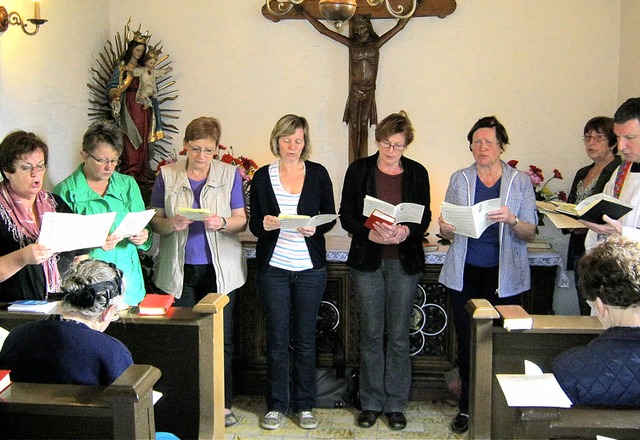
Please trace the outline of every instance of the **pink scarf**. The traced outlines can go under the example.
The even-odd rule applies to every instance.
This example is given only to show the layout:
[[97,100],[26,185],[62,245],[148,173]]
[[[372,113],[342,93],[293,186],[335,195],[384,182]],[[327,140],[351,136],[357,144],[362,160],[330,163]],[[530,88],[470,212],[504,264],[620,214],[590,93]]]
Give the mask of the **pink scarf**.
[[[22,201],[12,189],[8,181],[6,180],[0,182],[0,204],[2,204],[13,223],[14,236],[23,248],[31,243],[37,242],[40,231],[37,223],[33,220],[29,214],[30,207],[25,206]],[[42,264],[44,270],[47,283],[47,293],[54,291],[58,291],[60,286],[60,277],[57,265],[57,256],[56,254]],[[36,196],[34,206],[36,214],[42,224],[42,218],[45,212],[56,212],[57,204],[51,195],[44,191],[40,191]],[[27,241],[24,237],[28,237]]]

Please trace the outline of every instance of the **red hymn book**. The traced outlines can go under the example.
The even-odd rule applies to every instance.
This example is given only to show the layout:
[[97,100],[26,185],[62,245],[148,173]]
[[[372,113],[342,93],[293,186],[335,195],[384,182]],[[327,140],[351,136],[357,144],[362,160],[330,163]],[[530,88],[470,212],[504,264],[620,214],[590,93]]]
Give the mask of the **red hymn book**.
[[174,295],[156,294],[146,294],[144,298],[138,306],[140,315],[162,315],[166,314],[171,307],[174,301]]
[[391,225],[395,222],[395,218],[375,208],[365,222],[364,226],[370,229],[374,229],[373,222],[379,222]]
[[10,374],[10,370],[0,370],[0,392],[4,390],[6,388],[11,384]]

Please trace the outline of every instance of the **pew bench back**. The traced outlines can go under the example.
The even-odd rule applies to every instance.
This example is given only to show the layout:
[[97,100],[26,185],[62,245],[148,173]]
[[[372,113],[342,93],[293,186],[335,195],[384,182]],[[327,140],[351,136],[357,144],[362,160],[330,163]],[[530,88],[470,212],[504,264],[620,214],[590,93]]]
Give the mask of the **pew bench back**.
[[132,365],[111,385],[106,387],[81,385],[28,383],[13,383],[0,394],[0,426],[2,438],[72,438],[95,439],[99,438],[128,439],[155,439],[155,423],[152,398],[153,386],[161,376],[160,372],[157,368],[147,365]]

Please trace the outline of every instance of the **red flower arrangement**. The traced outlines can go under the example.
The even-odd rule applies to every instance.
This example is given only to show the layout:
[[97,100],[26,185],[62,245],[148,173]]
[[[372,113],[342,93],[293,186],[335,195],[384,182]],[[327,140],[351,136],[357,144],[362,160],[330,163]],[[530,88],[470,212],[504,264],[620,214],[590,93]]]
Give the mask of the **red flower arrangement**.
[[[233,154],[233,148],[231,145],[229,148],[229,153],[225,153],[218,159],[222,162],[237,166],[239,170],[240,174],[244,181],[251,182],[253,175],[258,168],[256,162],[251,159],[244,156],[235,157]],[[219,150],[227,150],[227,146],[219,145]]]
[[[558,169],[553,169],[553,176],[544,182],[544,176],[541,169],[534,165],[529,165],[529,169],[525,172],[530,178],[533,185],[537,200],[544,201],[559,199],[563,201],[567,201],[567,194],[563,191],[555,193],[550,189],[547,186],[550,181],[554,179],[562,180],[564,178]],[[511,160],[506,163],[515,169],[518,163],[518,160]]]

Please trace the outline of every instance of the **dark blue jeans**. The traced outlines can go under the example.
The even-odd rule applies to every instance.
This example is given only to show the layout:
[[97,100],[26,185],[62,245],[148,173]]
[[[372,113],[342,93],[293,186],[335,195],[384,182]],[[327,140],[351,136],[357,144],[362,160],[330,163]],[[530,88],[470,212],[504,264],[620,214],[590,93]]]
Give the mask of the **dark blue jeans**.
[[[256,278],[257,284],[264,307],[266,323],[267,373],[267,389],[266,398],[268,411],[277,411],[286,414],[290,408],[295,412],[310,410],[315,406],[316,392],[316,326],[318,313],[327,283],[327,275],[326,268],[293,272],[269,266],[266,272],[258,274]],[[290,359],[289,346],[291,341],[293,349],[293,360],[290,381]]]
[[[213,265],[192,265],[184,264],[184,276],[183,289],[181,297],[175,301],[174,305],[181,307],[192,307],[208,294],[217,292],[216,276]],[[230,409],[232,405],[233,385],[233,329],[234,325],[233,316],[233,311],[235,306],[237,289],[227,294],[229,302],[223,309],[224,356],[225,396],[225,407]]]
[[360,352],[361,356],[360,395],[363,410],[394,412],[403,412],[408,401],[411,384],[410,331],[410,319],[417,286],[422,273],[411,275],[405,272],[399,260],[382,260],[380,267],[375,272],[366,272],[350,269],[360,313]]
[[521,305],[522,294],[500,298],[495,293],[498,286],[498,267],[481,267],[465,264],[463,279],[463,288],[462,292],[447,288],[451,300],[458,346],[457,361],[461,383],[461,393],[459,401],[459,411],[469,415],[470,355],[471,319],[466,309],[467,302],[473,298],[486,299],[493,305]]

